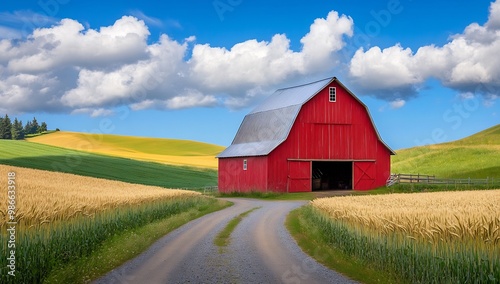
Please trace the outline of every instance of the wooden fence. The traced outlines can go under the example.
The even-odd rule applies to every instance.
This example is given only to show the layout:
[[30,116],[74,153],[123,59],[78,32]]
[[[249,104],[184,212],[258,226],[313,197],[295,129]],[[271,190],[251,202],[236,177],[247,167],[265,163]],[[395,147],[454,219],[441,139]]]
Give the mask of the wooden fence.
[[218,186],[205,186],[203,192],[205,194],[216,193],[218,190]]
[[392,174],[387,181],[387,186],[391,186],[395,184],[419,183],[422,184],[432,184],[455,185],[500,185],[500,179],[489,178],[481,179],[474,179],[468,178],[462,179],[436,178],[435,176],[416,174]]

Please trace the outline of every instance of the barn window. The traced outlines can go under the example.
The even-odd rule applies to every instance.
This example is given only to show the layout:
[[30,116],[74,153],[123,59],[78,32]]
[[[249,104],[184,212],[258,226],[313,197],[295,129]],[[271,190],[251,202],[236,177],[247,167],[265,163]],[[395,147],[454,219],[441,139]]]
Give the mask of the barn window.
[[243,161],[243,170],[245,170],[246,172],[247,168],[247,161],[245,158]]
[[332,102],[336,102],[336,87],[330,87],[329,90],[329,101]]

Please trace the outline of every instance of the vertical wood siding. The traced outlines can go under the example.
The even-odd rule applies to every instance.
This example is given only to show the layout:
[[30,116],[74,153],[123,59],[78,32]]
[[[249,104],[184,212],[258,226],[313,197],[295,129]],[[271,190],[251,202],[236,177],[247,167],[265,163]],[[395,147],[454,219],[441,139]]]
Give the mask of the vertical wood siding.
[[[267,187],[267,175],[268,171],[267,166],[267,157],[247,157],[245,158],[225,158],[219,159],[218,187],[220,192],[231,192],[236,191],[240,192],[261,191],[266,191]],[[247,170],[243,170],[243,160],[247,159]]]
[[287,192],[299,192],[310,191],[311,185],[311,161],[288,161],[288,169]]

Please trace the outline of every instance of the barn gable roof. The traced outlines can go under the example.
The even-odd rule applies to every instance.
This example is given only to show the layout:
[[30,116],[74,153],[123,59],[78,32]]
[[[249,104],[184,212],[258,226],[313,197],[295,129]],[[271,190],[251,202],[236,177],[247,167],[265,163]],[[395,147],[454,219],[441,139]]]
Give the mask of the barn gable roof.
[[365,107],[379,139],[389,150],[394,155],[394,151],[387,146],[382,140],[375,126],[366,106],[335,77],[333,77],[302,85],[277,90],[247,115],[245,117],[231,145],[218,155],[217,158],[241,157],[252,156],[263,156],[267,155],[286,140],[302,106],[332,82],[335,81]]

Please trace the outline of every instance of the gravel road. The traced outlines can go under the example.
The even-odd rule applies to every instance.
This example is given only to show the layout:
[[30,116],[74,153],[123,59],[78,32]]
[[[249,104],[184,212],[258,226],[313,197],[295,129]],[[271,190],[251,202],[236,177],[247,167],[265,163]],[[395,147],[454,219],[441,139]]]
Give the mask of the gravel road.
[[[234,206],[199,218],[175,230],[158,241],[145,252],[99,279],[95,283],[239,283],[356,283],[316,262],[299,248],[284,226],[286,215],[292,210],[306,203],[302,201],[266,201],[240,198],[228,200],[234,202]],[[241,221],[231,236],[231,243],[226,247],[221,249],[213,244],[214,238],[232,218],[255,207],[261,207],[251,213]]]

